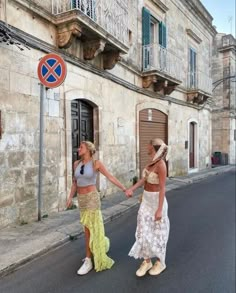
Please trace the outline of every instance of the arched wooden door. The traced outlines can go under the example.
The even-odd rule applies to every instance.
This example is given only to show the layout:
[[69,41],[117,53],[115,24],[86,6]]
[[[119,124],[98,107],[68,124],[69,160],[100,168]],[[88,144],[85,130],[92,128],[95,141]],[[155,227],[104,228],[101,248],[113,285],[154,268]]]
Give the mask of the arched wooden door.
[[151,139],[155,138],[159,138],[163,140],[167,145],[168,143],[168,116],[162,112],[155,109],[145,109],[139,112],[139,142],[140,154],[139,158],[140,166],[140,175],[146,164],[150,161],[150,159],[147,152],[147,145],[150,141]]
[[77,150],[79,146],[81,141],[88,140],[93,142],[94,140],[93,117],[93,107],[84,101],[80,100],[73,100],[71,103],[71,119],[72,127],[71,125],[72,133],[72,162],[73,162],[78,159],[78,154]]

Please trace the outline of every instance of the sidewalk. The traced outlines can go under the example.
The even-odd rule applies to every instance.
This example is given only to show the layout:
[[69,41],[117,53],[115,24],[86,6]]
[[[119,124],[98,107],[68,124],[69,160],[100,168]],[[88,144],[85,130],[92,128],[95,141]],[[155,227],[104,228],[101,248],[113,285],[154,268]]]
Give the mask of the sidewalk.
[[[39,256],[65,243],[74,239],[84,231],[79,221],[79,211],[77,209],[54,214],[40,222],[35,222],[25,225],[6,228],[0,230],[0,277],[5,275],[15,270],[22,265]],[[102,212],[105,224],[115,218],[118,217],[139,204],[138,198],[142,191],[142,189],[138,189],[132,198],[126,199],[122,192],[118,192],[102,199]],[[212,176],[235,170],[235,166],[221,166],[204,171],[187,175],[187,176],[168,178],[166,187],[167,192],[174,189],[179,188],[188,184],[194,183]]]

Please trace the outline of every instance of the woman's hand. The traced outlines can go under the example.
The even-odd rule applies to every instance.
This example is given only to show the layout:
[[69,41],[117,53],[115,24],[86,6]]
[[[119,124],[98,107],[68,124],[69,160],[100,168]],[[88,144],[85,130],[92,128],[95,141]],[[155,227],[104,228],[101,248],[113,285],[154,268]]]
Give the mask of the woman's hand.
[[131,189],[127,189],[125,192],[126,196],[128,197],[132,197],[133,195],[133,191]]
[[158,209],[157,210],[155,214],[155,221],[160,221],[162,218],[162,210]]
[[70,208],[72,203],[72,197],[69,197],[66,204],[67,208]]

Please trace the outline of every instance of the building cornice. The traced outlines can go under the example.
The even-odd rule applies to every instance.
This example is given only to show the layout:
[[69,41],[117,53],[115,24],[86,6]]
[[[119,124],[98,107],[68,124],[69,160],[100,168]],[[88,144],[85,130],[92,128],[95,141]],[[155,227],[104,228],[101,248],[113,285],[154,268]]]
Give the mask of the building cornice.
[[208,30],[212,35],[213,36],[217,34],[217,32],[215,28],[212,24],[213,18],[203,5],[201,3],[199,0],[179,0],[195,17],[197,16],[200,21],[206,26]]
[[223,46],[219,48],[218,47],[218,51],[222,53],[222,52],[231,51],[236,52],[236,45],[231,45],[227,46]]
[[163,13],[165,13],[170,9],[160,0],[151,0],[152,4],[153,3],[161,9]]
[[8,45],[14,45],[20,49],[20,50],[24,50],[24,48],[30,49],[29,48],[27,45],[27,42],[12,31],[8,25],[6,25],[6,23],[0,20],[0,43],[4,43]]

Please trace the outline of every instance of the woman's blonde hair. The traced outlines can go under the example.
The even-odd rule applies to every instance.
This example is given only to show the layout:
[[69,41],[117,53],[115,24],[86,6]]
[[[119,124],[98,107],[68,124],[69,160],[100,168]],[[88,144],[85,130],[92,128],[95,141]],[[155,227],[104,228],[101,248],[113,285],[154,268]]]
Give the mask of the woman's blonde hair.
[[151,145],[156,146],[160,146],[165,143],[164,142],[162,139],[158,138],[155,138],[151,140],[150,143]]
[[96,153],[96,149],[94,144],[92,142],[88,141],[82,141],[81,144],[85,144],[90,153],[91,157]]

